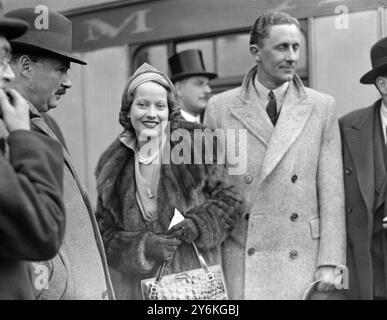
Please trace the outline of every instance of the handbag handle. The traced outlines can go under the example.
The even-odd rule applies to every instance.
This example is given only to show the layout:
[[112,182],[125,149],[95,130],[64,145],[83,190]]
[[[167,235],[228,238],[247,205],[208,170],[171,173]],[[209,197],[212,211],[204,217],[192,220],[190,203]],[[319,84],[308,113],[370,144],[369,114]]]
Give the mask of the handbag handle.
[[[166,263],[166,261],[164,261],[159,267],[156,275],[154,284],[151,286],[150,293],[150,299],[152,300],[156,300],[158,291],[158,286],[160,283],[162,278]],[[199,263],[201,267],[204,271],[208,281],[210,282],[214,281],[215,278],[212,272],[210,271],[208,266],[203,256],[198,249],[194,242],[192,242],[193,247],[196,255],[199,261]]]

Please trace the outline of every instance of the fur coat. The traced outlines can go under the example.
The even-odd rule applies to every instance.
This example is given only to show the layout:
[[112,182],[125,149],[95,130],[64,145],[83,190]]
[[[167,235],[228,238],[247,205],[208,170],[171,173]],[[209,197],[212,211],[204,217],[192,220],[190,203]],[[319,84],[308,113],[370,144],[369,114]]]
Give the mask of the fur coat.
[[[154,277],[160,263],[150,259],[145,254],[145,244],[150,233],[165,233],[176,208],[185,216],[191,218],[196,224],[199,230],[199,236],[195,241],[209,265],[221,263],[220,244],[228,235],[230,228],[222,223],[221,215],[226,214],[224,210],[235,213],[238,217],[243,210],[243,203],[242,199],[232,186],[227,185],[225,167],[220,165],[180,164],[162,164],[157,195],[159,218],[156,222],[148,222],[144,220],[135,197],[136,187],[135,181],[134,152],[123,144],[117,138],[102,155],[99,161],[96,172],[98,197],[97,210],[97,216],[104,243],[113,281],[113,285],[118,299],[142,299],[140,283],[142,279]],[[176,252],[174,257],[166,266],[164,274],[180,272],[200,267],[192,246],[187,244],[183,243]],[[192,143],[194,128],[204,128],[199,125],[180,120],[174,124],[174,129],[182,128],[186,130]],[[171,152],[179,142],[173,142],[168,138]],[[191,143],[190,150],[195,152],[196,145]],[[204,150],[200,150],[200,155],[204,156]],[[188,143],[185,138],[181,143]]]

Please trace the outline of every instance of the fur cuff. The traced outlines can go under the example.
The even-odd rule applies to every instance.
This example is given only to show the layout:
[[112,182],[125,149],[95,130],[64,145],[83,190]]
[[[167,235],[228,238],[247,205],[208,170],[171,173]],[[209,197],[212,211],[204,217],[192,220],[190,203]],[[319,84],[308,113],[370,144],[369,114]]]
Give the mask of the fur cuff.
[[[155,260],[147,258],[145,254],[145,248],[146,242],[149,236],[149,232],[145,232],[142,237],[138,241],[137,246],[133,247],[133,251],[129,249],[123,256],[123,265],[133,266],[140,274],[146,274],[150,273],[153,269],[155,265]],[[130,274],[132,273],[128,270]]]

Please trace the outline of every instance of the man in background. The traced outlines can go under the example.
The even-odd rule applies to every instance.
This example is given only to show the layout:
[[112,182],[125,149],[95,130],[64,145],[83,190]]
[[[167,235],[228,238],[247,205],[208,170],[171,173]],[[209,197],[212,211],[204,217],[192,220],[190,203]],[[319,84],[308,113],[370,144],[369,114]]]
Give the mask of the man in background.
[[87,192],[79,178],[66,148],[62,133],[54,120],[46,114],[50,109],[57,107],[59,100],[72,85],[67,72],[70,67],[70,63],[87,64],[72,54],[72,22],[61,14],[52,11],[48,12],[48,29],[35,29],[34,22],[36,16],[34,8],[22,8],[7,13],[8,17],[16,18],[26,21],[31,25],[31,29],[23,36],[11,42],[14,52],[12,58],[12,67],[16,77],[11,84],[13,88],[17,89],[30,103],[31,120],[35,129],[62,143],[65,160],[64,175],[64,199],[67,215],[67,225],[64,242],[57,256],[52,260],[33,265],[33,272],[36,277],[42,264],[50,269],[48,286],[36,292],[38,299],[114,299],[114,294],[112,288],[103,245],[97,224]]
[[33,299],[34,284],[30,281],[27,261],[50,259],[57,253],[63,239],[65,226],[65,214],[62,196],[63,180],[63,156],[60,143],[53,140],[39,133],[30,131],[29,107],[27,102],[13,89],[4,89],[4,85],[15,77],[9,64],[11,48],[7,39],[12,39],[22,35],[28,29],[28,24],[18,19],[4,18],[0,2],[0,111],[1,115],[0,126],[0,237],[0,300],[11,299]]
[[387,207],[385,201],[387,194],[387,155],[386,151],[387,109],[387,38],[383,38],[374,45],[371,50],[372,69],[359,80],[363,84],[374,84],[382,97],[371,106],[351,112],[340,119],[340,125],[343,144],[344,172],[346,203],[346,218],[348,239],[347,246],[347,255],[349,274],[349,289],[348,294],[351,299],[378,300],[385,300],[387,296],[386,280],[387,272],[387,244],[386,232],[387,224],[386,211]]
[[181,114],[185,120],[198,123],[202,123],[202,118],[211,94],[211,89],[208,82],[218,76],[217,74],[206,71],[203,59],[202,52],[199,50],[187,50],[178,53],[172,56],[168,60],[171,72],[171,79],[175,86],[181,107]]

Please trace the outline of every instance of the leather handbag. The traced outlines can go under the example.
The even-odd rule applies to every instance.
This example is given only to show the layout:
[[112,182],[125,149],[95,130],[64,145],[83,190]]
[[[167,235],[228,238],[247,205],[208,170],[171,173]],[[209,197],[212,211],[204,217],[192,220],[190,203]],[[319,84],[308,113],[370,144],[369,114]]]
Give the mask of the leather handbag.
[[143,297],[146,300],[228,300],[228,296],[221,266],[219,265],[208,266],[203,256],[199,251],[194,243],[192,243],[197,257],[199,261],[201,268],[191,270],[183,272],[171,274],[163,276],[165,261],[159,268],[156,277],[142,280],[141,285]]

